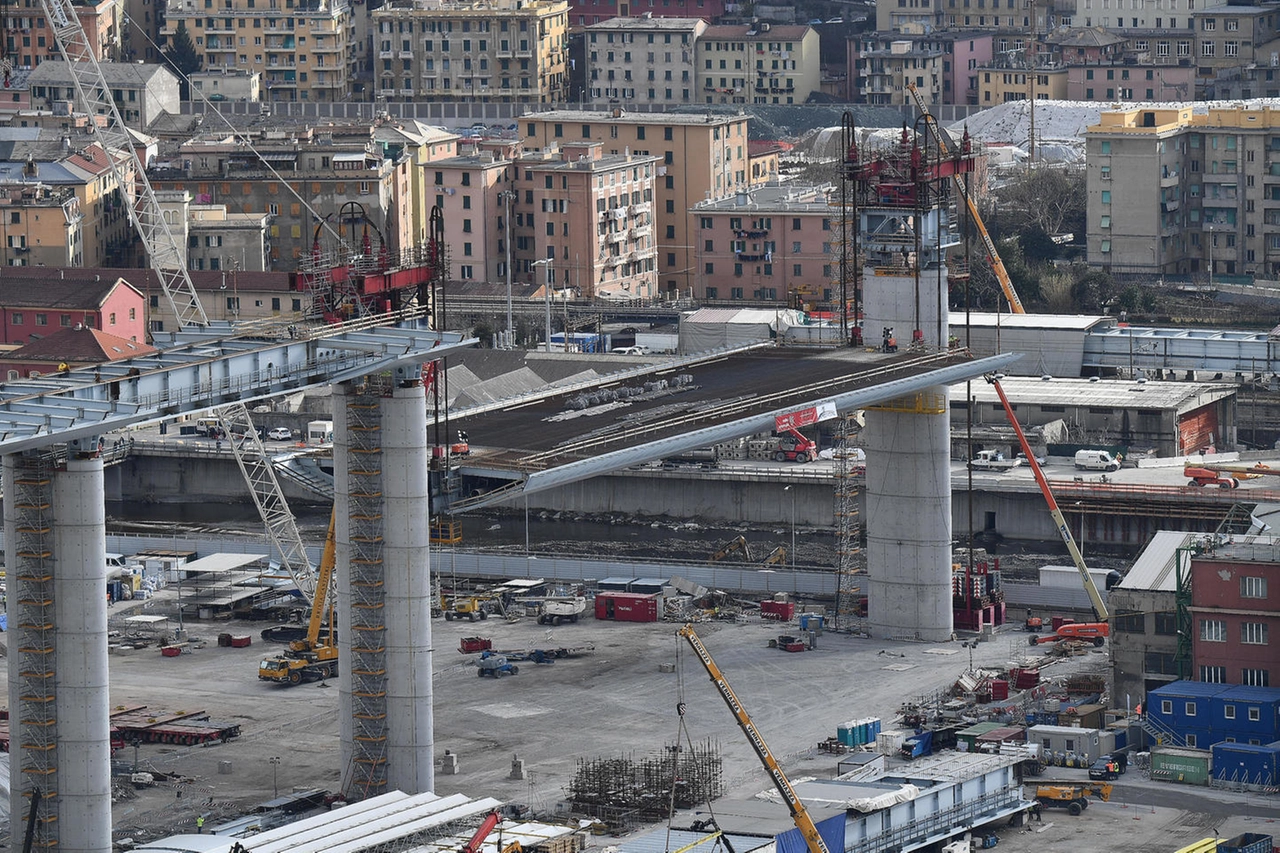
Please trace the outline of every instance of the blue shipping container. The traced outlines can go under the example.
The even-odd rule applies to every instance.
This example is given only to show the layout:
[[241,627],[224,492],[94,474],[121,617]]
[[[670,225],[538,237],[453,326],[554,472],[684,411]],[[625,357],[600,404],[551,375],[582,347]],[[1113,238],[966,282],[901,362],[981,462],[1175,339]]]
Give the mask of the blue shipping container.
[[1234,783],[1272,787],[1280,785],[1280,746],[1274,745],[1261,746],[1244,743],[1224,743],[1213,744],[1213,778]]
[[1271,853],[1273,846],[1272,836],[1258,833],[1246,833],[1217,844],[1217,853]]
[[1242,742],[1255,741],[1261,743],[1268,743],[1280,737],[1280,689],[1233,685],[1211,699],[1213,720],[1210,725],[1215,732],[1221,734],[1220,740],[1229,737]]
[[[1158,726],[1169,728],[1181,735],[1183,731],[1192,728],[1208,730],[1212,726],[1211,699],[1229,688],[1225,685],[1183,681],[1178,681],[1148,692],[1144,711]],[[1200,742],[1200,748],[1208,748],[1210,741]]]

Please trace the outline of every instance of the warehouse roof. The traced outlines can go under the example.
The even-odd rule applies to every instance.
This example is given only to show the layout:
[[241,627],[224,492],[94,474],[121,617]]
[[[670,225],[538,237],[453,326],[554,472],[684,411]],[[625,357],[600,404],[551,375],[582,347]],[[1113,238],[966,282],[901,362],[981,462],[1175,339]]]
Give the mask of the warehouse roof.
[[[1200,405],[1236,393],[1236,386],[1230,384],[1162,381],[1096,380],[1053,377],[1049,379],[1008,376],[1000,381],[1006,394],[1013,404],[1156,409],[1176,409],[1190,400]],[[979,403],[1000,403],[994,388],[986,383],[974,382],[971,386],[972,397]],[[964,400],[963,386],[956,386],[954,398]]]
[[1176,591],[1176,559],[1178,549],[1188,546],[1193,539],[1202,534],[1162,530],[1155,533],[1151,541],[1143,550],[1117,587],[1124,590]]
[[[1099,325],[1111,326],[1115,324],[1115,318],[1103,315],[1033,314],[1015,314],[988,312],[970,312],[968,324],[975,328],[982,327],[1063,331],[1087,331]],[[951,315],[950,325],[953,331],[966,325],[964,313],[956,312]]]

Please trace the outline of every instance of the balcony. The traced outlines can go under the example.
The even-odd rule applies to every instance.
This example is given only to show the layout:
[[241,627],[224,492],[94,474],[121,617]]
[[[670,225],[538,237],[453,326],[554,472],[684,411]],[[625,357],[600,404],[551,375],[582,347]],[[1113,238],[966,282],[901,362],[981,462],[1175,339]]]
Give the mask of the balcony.
[[378,55],[379,59],[393,59],[395,56],[395,52],[388,50],[382,50],[384,51],[379,51]]
[[1164,188],[1173,187],[1178,185],[1180,178],[1180,173],[1175,171],[1161,177],[1159,187]]
[[316,54],[322,54],[337,53],[341,52],[342,47],[336,44],[323,44],[317,43],[312,48],[312,52]]
[[404,60],[410,60],[414,58],[414,54],[412,50],[400,50],[398,53],[398,58]]

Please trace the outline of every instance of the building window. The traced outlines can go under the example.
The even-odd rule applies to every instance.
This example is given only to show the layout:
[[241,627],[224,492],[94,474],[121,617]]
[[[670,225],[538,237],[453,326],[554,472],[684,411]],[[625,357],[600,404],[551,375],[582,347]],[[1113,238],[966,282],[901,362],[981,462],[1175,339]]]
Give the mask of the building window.
[[24,319],[22,312],[16,312],[11,315],[11,325],[23,325]]
[[1103,155],[1111,155],[1111,141],[1102,141],[1100,144],[1100,153]]
[[1116,632],[1145,634],[1145,616],[1142,612],[1122,611],[1114,615],[1112,625]]
[[1241,591],[1240,593],[1242,598],[1263,599],[1267,597],[1267,589],[1266,578],[1262,577],[1241,577]]
[[706,275],[710,275],[714,274],[714,262],[706,262],[704,266],[704,272]]
[[[1225,667],[1221,666],[1210,666],[1202,665],[1199,669],[1200,676],[1199,681],[1206,683],[1225,683],[1226,679]],[[1232,713],[1229,718],[1234,718],[1234,709]],[[1233,705],[1228,707],[1233,709]]]
[[1226,642],[1226,624],[1224,620],[1202,619],[1200,625],[1200,640],[1206,642]]
[[[1235,707],[1233,704],[1224,704],[1224,718],[1233,720],[1236,718]],[[1219,681],[1214,683],[1220,683]]]
[[1102,215],[1100,222],[1100,227],[1108,230],[1111,226],[1111,215]]
[[60,325],[63,327],[70,327],[71,323],[71,318],[69,314],[61,314],[60,317]]
[[1197,715],[1197,708],[1195,702],[1186,702],[1184,705],[1184,712],[1186,717],[1193,717]]
[[1158,635],[1169,636],[1176,636],[1177,632],[1177,620],[1176,613],[1172,611],[1162,611],[1154,613],[1155,619],[1155,628],[1154,633]]
[[1173,712],[1171,700],[1161,700],[1161,714],[1167,716],[1172,715]]
[[1186,734],[1186,741],[1188,748],[1196,748],[1197,744],[1197,738],[1195,734]]
[[1267,636],[1267,624],[1258,622],[1241,622],[1241,642],[1244,644],[1253,644],[1266,645],[1268,641]]
[[37,326],[47,326],[48,322],[47,315],[42,313],[37,313],[35,316],[35,321]]

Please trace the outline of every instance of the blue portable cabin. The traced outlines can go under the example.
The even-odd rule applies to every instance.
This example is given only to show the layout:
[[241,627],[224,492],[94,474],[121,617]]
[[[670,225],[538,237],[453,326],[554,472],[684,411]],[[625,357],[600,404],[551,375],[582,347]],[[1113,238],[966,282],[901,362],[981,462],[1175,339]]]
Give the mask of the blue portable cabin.
[[[1229,688],[1227,685],[1188,681],[1177,681],[1147,692],[1145,713],[1159,727],[1170,729],[1181,736],[1187,730],[1209,730],[1212,725],[1211,699]],[[1210,742],[1199,743],[1199,748],[1208,748]]]
[[1209,725],[1220,741],[1230,739],[1243,743],[1267,744],[1280,739],[1280,688],[1231,685],[1210,699],[1211,721]]
[[628,592],[632,591],[632,585],[637,579],[633,577],[612,577],[602,579],[597,582],[597,589],[601,591],[607,591]]
[[1234,742],[1223,742],[1212,745],[1212,774],[1214,779],[1232,784],[1256,786],[1269,788],[1280,786],[1280,742],[1263,745]]

